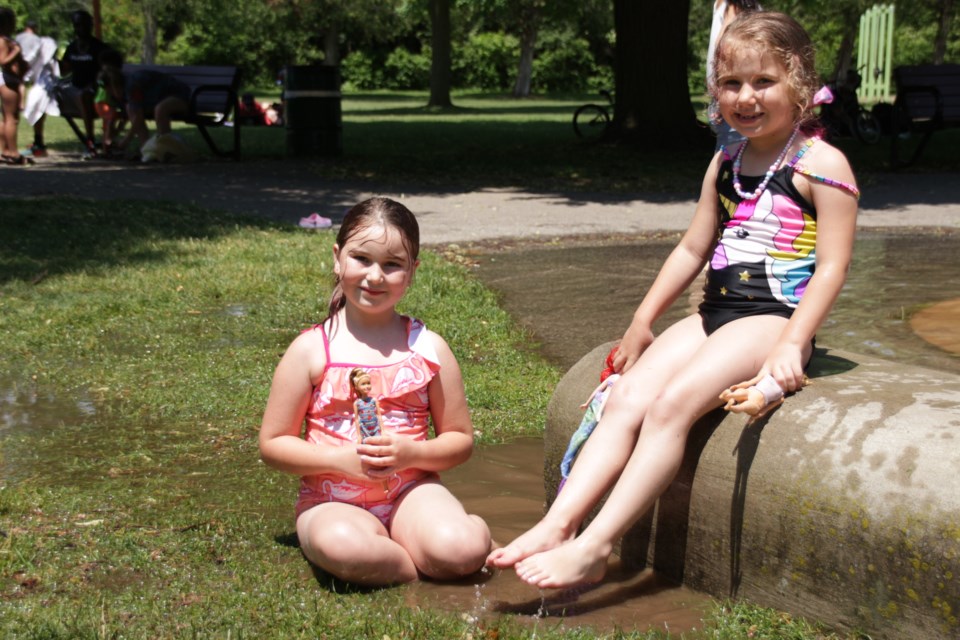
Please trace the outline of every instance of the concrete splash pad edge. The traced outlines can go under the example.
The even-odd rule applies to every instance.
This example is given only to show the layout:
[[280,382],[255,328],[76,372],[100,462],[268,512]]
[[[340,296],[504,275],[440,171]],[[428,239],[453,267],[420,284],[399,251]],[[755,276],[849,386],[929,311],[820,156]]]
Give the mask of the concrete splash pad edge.
[[[765,419],[748,424],[744,416],[715,411],[701,419],[691,432],[683,467],[652,513],[644,517],[621,540],[621,561],[637,568],[648,566],[690,587],[721,598],[734,597],[824,622],[834,627],[860,629],[878,638],[957,637],[960,633],[960,451],[960,376],[839,351],[818,350],[809,370],[812,383]],[[603,361],[613,342],[597,347],[572,367],[560,381],[548,406],[545,439],[545,482],[548,501],[555,495],[562,455],[583,414],[579,406],[596,386]]]

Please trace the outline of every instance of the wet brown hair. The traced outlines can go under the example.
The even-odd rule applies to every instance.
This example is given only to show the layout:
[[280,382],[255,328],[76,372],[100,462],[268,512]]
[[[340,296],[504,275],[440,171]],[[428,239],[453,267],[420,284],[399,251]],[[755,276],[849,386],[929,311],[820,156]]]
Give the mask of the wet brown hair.
[[724,31],[716,48],[713,77],[709,80],[714,92],[719,92],[718,79],[728,67],[733,54],[745,48],[755,48],[767,55],[771,55],[787,71],[787,82],[796,105],[796,122],[802,126],[811,125],[816,118],[812,111],[814,95],[823,83],[815,69],[815,50],[808,34],[798,22],[786,14],[770,11],[741,13]]
[[[342,222],[335,242],[341,249],[356,234],[371,227],[380,226],[386,229],[395,228],[400,234],[402,242],[413,263],[418,259],[420,245],[419,236],[419,226],[416,219],[410,210],[401,203],[385,197],[374,197],[357,204],[348,211]],[[327,319],[334,318],[338,312],[346,304],[339,278],[335,276],[334,288],[329,302]]]

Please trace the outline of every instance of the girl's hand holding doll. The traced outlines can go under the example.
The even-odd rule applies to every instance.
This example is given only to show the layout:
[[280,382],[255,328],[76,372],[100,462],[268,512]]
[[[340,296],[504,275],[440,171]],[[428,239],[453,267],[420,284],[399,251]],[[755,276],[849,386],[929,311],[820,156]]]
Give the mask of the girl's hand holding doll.
[[627,330],[620,342],[613,360],[614,371],[618,373],[624,373],[632,367],[649,345],[653,342],[655,337],[649,324],[634,321]]
[[805,380],[802,350],[800,346],[789,343],[780,342],[773,349],[766,359],[756,379],[758,380],[769,374],[776,382],[784,392],[792,392],[800,389],[803,385]]
[[402,470],[415,466],[415,450],[419,443],[408,438],[400,437],[389,434],[366,438],[356,449],[364,473],[367,477],[376,479],[387,478]]

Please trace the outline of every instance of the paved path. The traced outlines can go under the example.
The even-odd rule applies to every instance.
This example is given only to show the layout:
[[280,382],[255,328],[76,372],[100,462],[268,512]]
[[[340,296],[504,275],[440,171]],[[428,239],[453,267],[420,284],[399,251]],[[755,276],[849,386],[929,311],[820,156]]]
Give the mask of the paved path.
[[[414,189],[399,192],[395,186],[352,185],[328,181],[304,164],[274,161],[232,163],[215,161],[167,166],[82,161],[61,157],[42,161],[30,168],[0,168],[0,197],[71,195],[101,199],[170,199],[220,209],[259,215],[292,223],[314,211],[338,221],[349,206],[371,195],[384,195],[400,199],[417,214],[425,244],[481,242],[501,238],[548,239],[589,234],[636,234],[658,230],[682,230],[687,226],[694,208],[693,194],[630,194],[538,193],[515,190],[487,189],[470,192]],[[859,225],[866,227],[960,227],[960,177],[955,174],[882,174],[863,186]]]

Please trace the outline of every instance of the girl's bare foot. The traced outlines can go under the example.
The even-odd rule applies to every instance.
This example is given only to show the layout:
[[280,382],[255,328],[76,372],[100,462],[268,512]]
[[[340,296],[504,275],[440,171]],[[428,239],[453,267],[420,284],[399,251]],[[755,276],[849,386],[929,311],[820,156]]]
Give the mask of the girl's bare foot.
[[486,565],[498,568],[507,568],[534,554],[549,550],[559,546],[570,540],[571,537],[561,529],[542,519],[532,528],[504,547],[493,550],[487,558]]
[[610,550],[610,546],[595,546],[578,539],[550,550],[532,555],[516,564],[516,570],[518,577],[529,584],[541,588],[565,588],[587,583],[599,582],[605,576]]

